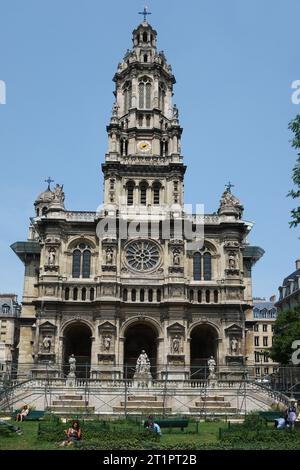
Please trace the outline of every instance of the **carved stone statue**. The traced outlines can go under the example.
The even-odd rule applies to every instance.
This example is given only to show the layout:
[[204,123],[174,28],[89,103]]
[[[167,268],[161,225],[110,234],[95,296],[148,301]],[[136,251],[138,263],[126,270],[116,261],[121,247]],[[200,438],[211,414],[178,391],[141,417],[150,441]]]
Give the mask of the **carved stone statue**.
[[211,356],[207,363],[209,371],[209,378],[215,378],[216,362],[213,356]]
[[112,264],[113,262],[113,250],[110,248],[109,247],[106,251],[106,264]]
[[61,186],[58,184],[57,183],[53,193],[53,201],[61,203],[63,203],[65,199],[65,193],[63,191],[63,185]]
[[229,262],[228,262],[230,270],[231,269],[236,269],[236,261],[235,256],[231,254],[229,257]]
[[239,220],[242,216],[244,208],[237,197],[234,196],[228,188],[227,188],[222,195],[220,202],[220,206],[218,212],[219,215],[223,215],[221,214],[228,215],[235,215]]
[[51,339],[48,335],[44,337],[42,343],[43,347],[43,351],[47,353],[50,353],[51,347]]
[[112,115],[113,117],[117,117],[118,111],[119,106],[118,105],[116,101],[113,106],[112,113]]
[[173,265],[175,266],[179,266],[180,264],[180,256],[179,251],[175,250],[174,249],[173,256]]
[[237,338],[233,337],[230,341],[230,345],[231,353],[235,355],[238,354],[239,343],[238,342]]
[[71,354],[69,358],[69,372],[71,375],[75,375],[76,369],[76,359],[74,355],[75,354]]
[[178,119],[179,115],[179,111],[175,103],[173,106],[173,119]]
[[112,340],[111,336],[107,335],[105,337],[104,335],[103,341],[104,349],[107,351],[109,351],[111,346],[111,342]]
[[50,266],[54,266],[55,264],[56,255],[56,251],[55,248],[51,248],[49,249],[48,260],[48,265]]
[[137,360],[136,367],[136,373],[141,374],[146,374],[150,372],[150,361],[144,349],[141,353]]
[[172,341],[172,345],[173,353],[179,353],[180,351],[180,339],[178,335],[175,335]]

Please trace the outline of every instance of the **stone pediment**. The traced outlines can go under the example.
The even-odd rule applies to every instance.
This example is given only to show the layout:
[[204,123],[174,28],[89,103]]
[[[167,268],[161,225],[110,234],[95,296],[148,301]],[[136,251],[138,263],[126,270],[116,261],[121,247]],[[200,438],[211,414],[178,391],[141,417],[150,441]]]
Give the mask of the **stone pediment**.
[[242,334],[242,329],[239,325],[235,324],[233,324],[226,328],[225,327],[225,331],[227,335],[237,335],[241,336]]
[[46,322],[40,325],[40,330],[45,331],[51,331],[56,330],[57,327],[55,325],[48,321],[46,321]]
[[185,330],[185,327],[177,322],[167,327],[167,330],[169,334],[176,334],[174,333],[180,334],[184,334]]
[[117,327],[108,321],[105,322],[98,326],[99,331],[104,332],[115,332],[116,328]]

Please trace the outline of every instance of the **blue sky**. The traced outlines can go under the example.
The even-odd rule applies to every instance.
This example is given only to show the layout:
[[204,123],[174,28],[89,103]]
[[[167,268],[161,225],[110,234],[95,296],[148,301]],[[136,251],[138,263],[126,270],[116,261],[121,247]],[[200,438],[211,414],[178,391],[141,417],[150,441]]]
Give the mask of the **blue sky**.
[[[291,82],[300,79],[299,40],[300,4],[298,0],[213,0],[163,1],[153,0],[149,5],[152,12],[151,23],[158,31],[158,48],[164,51],[177,79],[174,100],[179,108],[183,132],[182,149],[188,168],[185,181],[185,203],[204,203],[206,212],[215,212],[225,183],[230,179],[235,185],[234,191],[245,206],[244,218],[255,223],[250,239],[251,243],[263,247],[266,253],[253,270],[254,295],[267,297],[276,292],[283,277],[293,271],[295,258],[299,257],[299,231],[288,227],[289,213],[295,202],[285,196],[291,186],[291,171],[296,159],[296,153],[290,146],[291,135],[287,128],[289,122],[300,110],[291,100]],[[7,89],[7,105],[0,105],[0,136],[1,182],[0,292],[15,292],[21,295],[23,284],[23,266],[8,246],[15,241],[25,239],[35,197],[45,188],[44,179],[49,175],[64,186],[67,208],[73,210],[95,210],[102,198],[102,176],[100,168],[107,146],[106,126],[109,120],[113,101],[113,77],[118,63],[131,43],[131,33],[141,20],[137,13],[143,9],[143,1],[55,0],[0,0],[0,79],[5,81]]]

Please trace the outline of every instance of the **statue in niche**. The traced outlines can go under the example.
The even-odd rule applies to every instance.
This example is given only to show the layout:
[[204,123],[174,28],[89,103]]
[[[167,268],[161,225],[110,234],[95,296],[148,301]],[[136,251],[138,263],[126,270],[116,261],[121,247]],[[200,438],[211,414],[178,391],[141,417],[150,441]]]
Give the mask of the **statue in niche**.
[[54,266],[55,264],[56,255],[56,251],[55,248],[50,248],[48,254],[48,265],[50,266]]
[[105,335],[103,339],[103,341],[104,349],[107,351],[111,350],[110,349],[112,340],[111,336],[107,335]]
[[230,345],[231,353],[235,355],[238,354],[239,344],[237,338],[233,337],[230,341]]
[[50,353],[51,347],[51,339],[47,334],[43,339],[42,343],[43,347],[43,351],[47,353]]
[[229,268],[232,269],[236,269],[236,259],[234,253],[231,253],[229,257]]
[[173,353],[179,353],[180,351],[180,339],[178,335],[175,335],[172,341],[172,345]]
[[112,264],[113,262],[113,250],[110,248],[109,247],[106,251],[106,264]]
[[73,375],[75,375],[76,369],[76,359],[74,355],[75,354],[71,354],[69,358],[69,373]]
[[175,266],[179,266],[180,264],[180,255],[178,250],[174,250],[173,255],[173,265]]

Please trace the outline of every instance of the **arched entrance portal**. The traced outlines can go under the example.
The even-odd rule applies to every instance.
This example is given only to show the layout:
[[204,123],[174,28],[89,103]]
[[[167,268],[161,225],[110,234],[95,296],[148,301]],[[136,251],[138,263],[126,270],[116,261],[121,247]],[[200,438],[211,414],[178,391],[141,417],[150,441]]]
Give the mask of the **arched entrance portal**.
[[202,378],[207,378],[208,375],[207,362],[212,355],[217,363],[218,361],[218,334],[215,328],[206,324],[197,326],[192,330],[191,334],[190,353],[191,375],[191,379]]
[[69,371],[69,365],[68,361],[71,354],[74,354],[76,361],[76,378],[84,378],[89,377],[91,357],[91,339],[92,333],[89,327],[82,323],[74,323],[67,327],[64,333],[64,355],[63,359],[64,365],[64,374],[68,375]]
[[149,358],[151,365],[151,374],[154,379],[156,375],[157,357],[157,339],[158,335],[156,329],[150,325],[142,323],[135,323],[127,328],[125,333],[124,356],[124,377],[133,378],[134,373],[137,360],[142,350],[145,350]]

